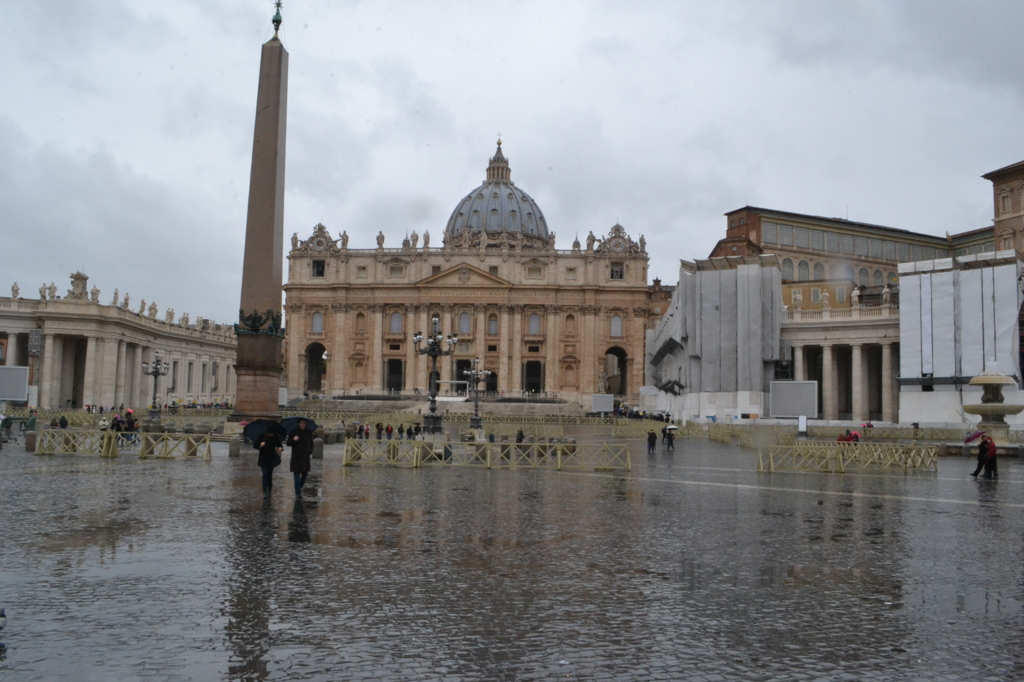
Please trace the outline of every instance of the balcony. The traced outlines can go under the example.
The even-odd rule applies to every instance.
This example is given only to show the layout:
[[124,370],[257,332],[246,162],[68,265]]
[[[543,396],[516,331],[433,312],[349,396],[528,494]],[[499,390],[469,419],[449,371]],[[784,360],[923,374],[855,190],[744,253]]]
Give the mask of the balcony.
[[823,322],[850,322],[860,320],[899,320],[899,307],[895,305],[886,305],[884,306],[862,306],[847,308],[837,308],[810,310],[787,310],[783,321],[794,323],[810,323],[819,324]]

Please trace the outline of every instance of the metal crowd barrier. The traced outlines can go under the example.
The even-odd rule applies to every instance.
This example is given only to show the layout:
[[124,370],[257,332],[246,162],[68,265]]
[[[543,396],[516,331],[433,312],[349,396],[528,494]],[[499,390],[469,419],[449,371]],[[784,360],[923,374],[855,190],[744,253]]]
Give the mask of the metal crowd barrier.
[[454,466],[472,466],[484,468],[544,468],[560,470],[631,471],[629,446],[616,444],[538,443],[531,444],[434,442],[426,441],[380,441],[346,440],[343,465],[389,465],[416,468],[433,465]]
[[890,444],[886,443],[843,443],[823,441],[803,441],[789,445],[780,445],[763,448],[759,451],[758,472],[793,471],[815,471],[835,473],[843,473],[848,471],[889,470],[905,471],[924,469],[937,469],[936,446]]
[[76,454],[97,455],[101,457],[137,456],[141,459],[177,459],[200,458],[209,461],[211,457],[210,434],[173,434],[60,429],[46,429],[40,431],[35,453],[41,455]]

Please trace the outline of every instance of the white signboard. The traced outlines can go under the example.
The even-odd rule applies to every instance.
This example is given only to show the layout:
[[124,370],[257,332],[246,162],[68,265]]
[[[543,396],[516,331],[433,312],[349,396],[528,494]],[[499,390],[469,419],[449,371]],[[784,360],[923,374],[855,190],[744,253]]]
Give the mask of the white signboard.
[[608,394],[592,394],[592,412],[605,413],[610,413],[614,411],[614,395]]
[[0,366],[0,401],[15,401],[22,402],[28,400],[28,384],[29,368],[16,366]]
[[769,413],[771,418],[796,418],[801,416],[818,417],[818,390],[816,381],[772,381],[770,387],[770,404]]

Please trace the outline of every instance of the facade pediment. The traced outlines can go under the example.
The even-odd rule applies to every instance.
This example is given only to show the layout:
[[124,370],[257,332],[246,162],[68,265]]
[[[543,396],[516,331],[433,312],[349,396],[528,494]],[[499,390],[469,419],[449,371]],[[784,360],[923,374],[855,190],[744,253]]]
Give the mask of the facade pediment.
[[426,278],[416,283],[417,287],[430,286],[477,287],[481,286],[492,287],[496,286],[507,287],[513,287],[512,283],[498,276],[489,273],[466,263],[461,263],[446,270]]

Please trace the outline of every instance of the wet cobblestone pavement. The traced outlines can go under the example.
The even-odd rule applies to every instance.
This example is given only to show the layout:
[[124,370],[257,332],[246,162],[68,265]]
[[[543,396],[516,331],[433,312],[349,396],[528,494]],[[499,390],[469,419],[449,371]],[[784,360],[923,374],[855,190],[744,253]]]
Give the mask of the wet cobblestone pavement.
[[716,443],[681,441],[676,453],[648,458],[637,440],[631,477],[517,470],[342,468],[338,448],[314,464],[305,501],[296,505],[288,472],[279,468],[272,503],[263,503],[255,454],[229,460],[226,445],[215,446],[213,462],[102,461],[87,457],[35,457],[8,445],[0,454],[0,603],[10,622],[0,637],[0,680],[370,679],[375,680],[1024,680],[1022,652],[1024,465],[1003,459],[998,483],[968,479],[974,460],[945,458],[935,473],[877,475],[757,474],[755,452]]

